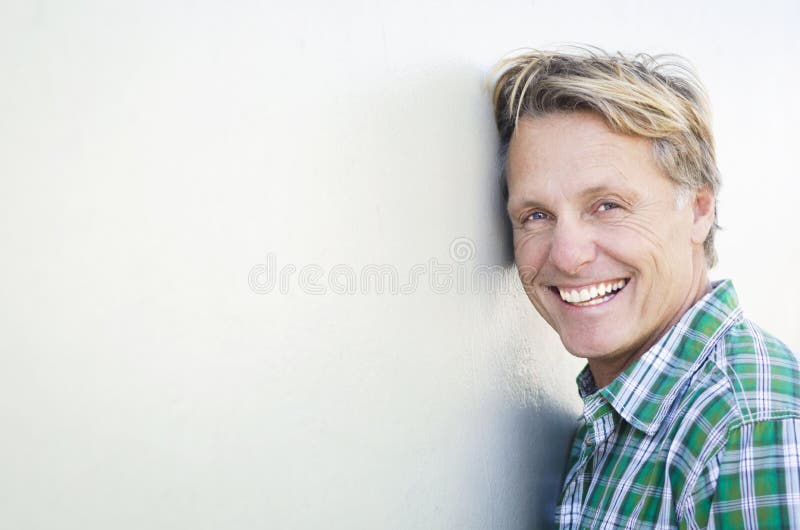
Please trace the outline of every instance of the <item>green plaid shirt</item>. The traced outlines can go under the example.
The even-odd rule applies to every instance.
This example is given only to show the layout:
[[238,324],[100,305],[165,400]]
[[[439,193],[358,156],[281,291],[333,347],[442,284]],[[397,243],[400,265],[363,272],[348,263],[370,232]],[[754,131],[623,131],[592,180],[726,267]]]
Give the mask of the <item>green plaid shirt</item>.
[[800,529],[800,369],[797,358],[786,346],[743,317],[732,283],[724,280],[694,305],[662,338],[637,361],[603,389],[598,390],[587,366],[577,379],[584,406],[583,421],[575,435],[556,517],[558,528],[582,529]]

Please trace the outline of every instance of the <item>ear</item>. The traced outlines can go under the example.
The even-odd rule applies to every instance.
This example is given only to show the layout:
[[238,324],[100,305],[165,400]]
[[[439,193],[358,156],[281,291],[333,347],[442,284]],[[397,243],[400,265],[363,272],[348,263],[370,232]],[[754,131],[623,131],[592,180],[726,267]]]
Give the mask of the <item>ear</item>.
[[691,238],[692,242],[701,245],[703,244],[714,222],[715,212],[715,199],[712,192],[709,187],[705,187],[692,191],[693,224]]

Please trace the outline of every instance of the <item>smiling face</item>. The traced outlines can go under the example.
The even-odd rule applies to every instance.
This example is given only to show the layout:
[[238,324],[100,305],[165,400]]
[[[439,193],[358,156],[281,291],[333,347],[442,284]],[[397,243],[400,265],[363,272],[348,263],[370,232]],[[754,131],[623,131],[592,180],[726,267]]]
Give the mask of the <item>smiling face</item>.
[[526,293],[537,310],[558,333],[568,352],[587,359],[598,386],[603,387],[652,345],[707,289],[707,274],[703,243],[713,221],[714,199],[707,190],[690,192],[681,201],[677,187],[654,162],[650,140],[614,133],[599,116],[585,111],[520,118],[508,151],[507,174],[509,192],[508,211],[512,222],[515,259]]

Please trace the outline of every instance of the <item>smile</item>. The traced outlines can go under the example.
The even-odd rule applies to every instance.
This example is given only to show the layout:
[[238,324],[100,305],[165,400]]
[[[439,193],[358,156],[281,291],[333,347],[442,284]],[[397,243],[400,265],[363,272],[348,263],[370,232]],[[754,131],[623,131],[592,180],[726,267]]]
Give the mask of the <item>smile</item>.
[[555,287],[563,301],[576,306],[587,306],[599,304],[607,301],[614,297],[628,283],[627,278],[614,281],[600,283],[584,286],[578,289],[574,289]]

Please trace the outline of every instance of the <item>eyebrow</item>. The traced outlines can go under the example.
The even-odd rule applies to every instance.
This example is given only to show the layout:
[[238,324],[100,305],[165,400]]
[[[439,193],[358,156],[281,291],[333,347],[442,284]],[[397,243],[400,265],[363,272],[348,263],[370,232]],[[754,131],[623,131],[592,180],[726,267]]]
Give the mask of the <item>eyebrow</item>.
[[[576,194],[577,198],[583,198],[595,195],[600,195],[611,192],[618,195],[633,195],[638,196],[635,191],[628,187],[624,186],[611,187],[604,184],[590,187],[581,191]],[[538,201],[530,199],[525,199],[513,204],[509,201],[506,208],[509,214],[515,210],[528,207],[546,208],[545,205]]]
[[544,204],[534,200],[526,199],[513,204],[509,201],[507,205],[506,209],[509,215],[515,210],[529,207],[544,208]]
[[[616,191],[612,190],[612,188],[606,185],[598,185],[585,189],[578,193],[578,197],[584,197],[594,195],[598,195],[614,191],[614,193],[618,193]],[[623,193],[631,191],[628,187],[618,187],[617,189]]]

